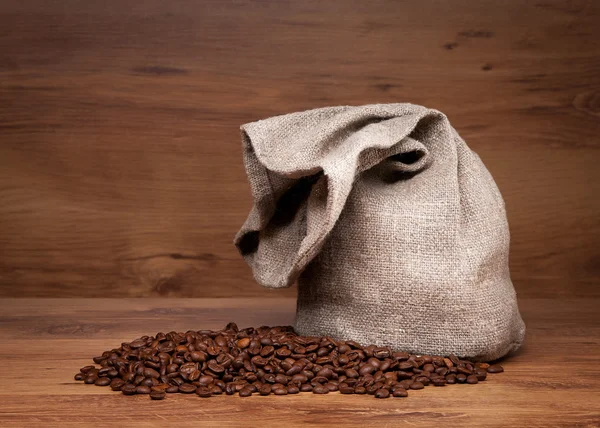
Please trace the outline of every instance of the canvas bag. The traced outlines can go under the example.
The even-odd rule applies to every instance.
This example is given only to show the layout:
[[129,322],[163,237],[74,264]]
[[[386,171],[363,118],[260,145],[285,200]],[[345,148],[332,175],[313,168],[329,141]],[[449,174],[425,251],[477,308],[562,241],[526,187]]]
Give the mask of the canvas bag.
[[494,181],[478,156],[467,147],[442,112],[411,104],[329,107],[279,116],[242,125],[244,160],[255,205],[234,241],[261,286],[272,288],[290,287],[296,280],[299,288],[295,329],[299,334],[331,337],[421,354],[455,355],[481,360],[494,360],[520,347],[526,329],[520,315],[508,267],[509,233],[503,200]]

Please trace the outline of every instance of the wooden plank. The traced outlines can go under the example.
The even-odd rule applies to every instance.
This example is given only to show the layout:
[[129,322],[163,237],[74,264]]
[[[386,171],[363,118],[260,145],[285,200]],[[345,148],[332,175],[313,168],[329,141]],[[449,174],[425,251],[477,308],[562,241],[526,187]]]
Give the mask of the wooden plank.
[[599,299],[521,299],[521,307],[528,329],[525,345],[519,352],[503,361],[505,372],[477,385],[456,385],[411,392],[407,399],[378,400],[365,396],[342,396],[336,392],[323,397],[310,394],[282,397],[251,397],[246,399],[224,396],[203,400],[195,396],[170,396],[163,402],[152,402],[146,397],[125,397],[106,388],[84,385],[71,379],[75,371],[90,362],[90,357],[144,334],[153,334],[158,331],[219,328],[234,319],[241,326],[288,324],[293,321],[295,301],[289,298],[259,299],[7,299],[0,300],[0,356],[3,366],[0,382],[0,423],[3,427],[24,426],[108,427],[116,425],[161,427],[166,425],[197,426],[199,422],[209,426],[351,426],[429,426],[433,425],[490,427],[499,426],[572,426],[591,427],[600,425],[600,340],[600,316],[597,310]]
[[40,0],[8,1],[0,3],[0,296],[294,296],[294,289],[273,292],[259,288],[231,243],[251,204],[241,157],[238,125],[264,117],[326,105],[408,101],[441,109],[489,167],[505,197],[512,231],[511,266],[519,294],[534,297],[549,295],[535,284],[555,278],[553,293],[597,296],[599,277],[600,154],[600,45],[600,2],[547,0],[537,2],[456,0],[452,2],[336,1],[145,1],[64,2],[59,6]]

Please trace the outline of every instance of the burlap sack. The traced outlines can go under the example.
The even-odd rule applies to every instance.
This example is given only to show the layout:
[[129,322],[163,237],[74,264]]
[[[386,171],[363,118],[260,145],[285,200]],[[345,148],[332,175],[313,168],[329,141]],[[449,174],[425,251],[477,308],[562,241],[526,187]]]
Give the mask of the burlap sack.
[[504,204],[497,186],[478,156],[469,149],[441,112],[410,104],[393,104],[323,108],[270,118],[241,126],[245,163],[255,204],[234,241],[261,285],[271,288],[290,287],[297,279],[299,288],[295,329],[303,335],[323,335],[423,354],[451,354],[483,360],[494,360],[521,346],[525,330],[508,270],[509,233]]

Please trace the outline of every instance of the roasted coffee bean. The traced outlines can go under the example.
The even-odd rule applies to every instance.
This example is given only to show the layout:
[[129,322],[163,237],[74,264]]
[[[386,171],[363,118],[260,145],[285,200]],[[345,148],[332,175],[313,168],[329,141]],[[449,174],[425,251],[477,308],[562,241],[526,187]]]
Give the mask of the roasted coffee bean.
[[242,388],[239,392],[239,396],[242,397],[247,397],[252,395],[252,391],[250,389],[246,388]]
[[151,388],[147,386],[143,385],[139,385],[141,386],[137,386],[135,390],[136,394],[150,394],[151,392]]
[[360,376],[359,372],[354,369],[348,369],[345,371],[345,375],[349,378],[357,378]]
[[238,348],[243,349],[247,348],[249,346],[251,339],[248,337],[244,337],[240,339],[236,342]]
[[357,394],[366,394],[366,388],[363,386],[356,386],[354,389],[354,393]]
[[190,357],[193,362],[205,362],[208,356],[205,352],[197,350],[190,353]]
[[125,395],[134,395],[136,392],[136,386],[132,384],[126,384],[121,387],[121,392]]
[[352,394],[354,393],[354,389],[352,386],[343,383],[339,385],[339,392],[342,394]]
[[401,388],[397,388],[399,389],[394,389],[393,394],[392,392],[393,397],[406,397],[408,396],[408,392],[405,389]]
[[474,375],[468,375],[466,379],[466,383],[471,384],[477,384],[478,382],[478,378]]
[[127,383],[125,381],[119,378],[116,378],[111,381],[110,386],[113,391],[120,391],[122,386],[123,386]]
[[179,385],[179,392],[186,394],[194,393],[196,391],[197,387],[193,385],[188,383],[184,383],[184,384]]
[[90,375],[92,376],[87,376],[84,381],[85,384],[95,384],[95,383],[99,378],[95,375]]
[[474,375],[477,377],[478,381],[484,381],[487,377],[487,373],[486,371],[481,369],[476,369]]
[[266,396],[272,393],[272,389],[271,385],[267,384],[263,384],[259,389],[259,394],[263,396]]
[[[208,387],[212,394],[213,395],[221,395],[223,392],[223,390],[219,387],[216,385],[212,385]],[[251,387],[252,387],[252,385],[248,386]],[[256,389],[255,387],[254,389]],[[255,392],[254,390],[253,392]]]
[[339,388],[338,385],[337,385],[333,383],[329,382],[324,385],[330,392],[333,392],[338,391]]
[[380,389],[375,392],[375,398],[387,398],[390,396],[390,392],[386,389]]
[[423,383],[415,381],[410,385],[410,389],[417,390],[423,389],[425,385]]
[[97,378],[95,382],[93,383],[97,386],[106,386],[110,385],[111,381],[111,379],[107,377],[100,377],[102,378]]
[[228,383],[227,385],[226,383],[225,391],[226,395],[234,395],[236,391],[236,385],[232,383]]
[[282,395],[312,391],[317,395],[339,390],[343,394],[371,394],[379,398],[408,396],[407,389],[421,389],[429,385],[442,386],[447,384],[464,383],[474,384],[487,378],[488,373],[503,372],[502,366],[464,360],[452,355],[448,356],[414,355],[404,352],[393,352],[388,348],[374,345],[364,346],[352,341],[337,342],[327,337],[320,338],[297,336],[290,327],[263,327],[240,330],[231,322],[221,331],[202,330],[198,331],[159,333],[155,336],[143,336],[129,343],[123,343],[120,348],[106,351],[92,360],[101,367],[89,365],[82,368],[74,378],[85,383],[107,386],[126,395],[150,394],[161,400],[166,393],[194,393],[207,397],[220,394],[248,396],[254,393]]
[[150,398],[153,400],[161,400],[165,398],[166,397],[166,393],[163,391],[151,391],[150,394]]
[[327,387],[323,385],[318,384],[313,387],[312,392],[315,394],[328,394],[330,391]]
[[313,390],[313,386],[309,383],[305,383],[307,384],[302,384],[300,387],[300,391],[303,392],[311,392]]
[[275,382],[278,383],[285,385],[287,385],[288,381],[288,377],[282,374],[279,374],[275,376]]
[[199,386],[194,392],[200,397],[204,398],[208,398],[212,396],[213,395],[211,390],[207,387],[203,386]]
[[157,380],[160,376],[160,373],[155,370],[151,368],[145,368],[143,371],[143,376],[151,378],[156,378]]
[[271,356],[274,352],[275,350],[273,346],[264,346],[260,352],[260,356],[263,357],[267,357]]
[[278,395],[287,395],[288,393],[287,388],[283,387],[277,387],[279,388],[275,388],[271,391],[273,391],[273,394]]

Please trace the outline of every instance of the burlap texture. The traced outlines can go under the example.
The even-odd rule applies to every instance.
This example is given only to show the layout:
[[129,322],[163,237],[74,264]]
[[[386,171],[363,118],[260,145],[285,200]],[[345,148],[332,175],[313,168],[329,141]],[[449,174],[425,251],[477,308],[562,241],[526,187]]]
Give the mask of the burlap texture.
[[298,280],[299,291],[295,329],[302,335],[319,335],[387,346],[415,353],[450,354],[482,360],[494,360],[521,346],[525,331],[508,269],[509,233],[504,204],[496,184],[478,156],[470,150],[441,112],[410,104],[329,107],[285,115],[242,125],[244,158],[254,201],[250,214],[234,240],[261,285],[271,288],[288,287]]

